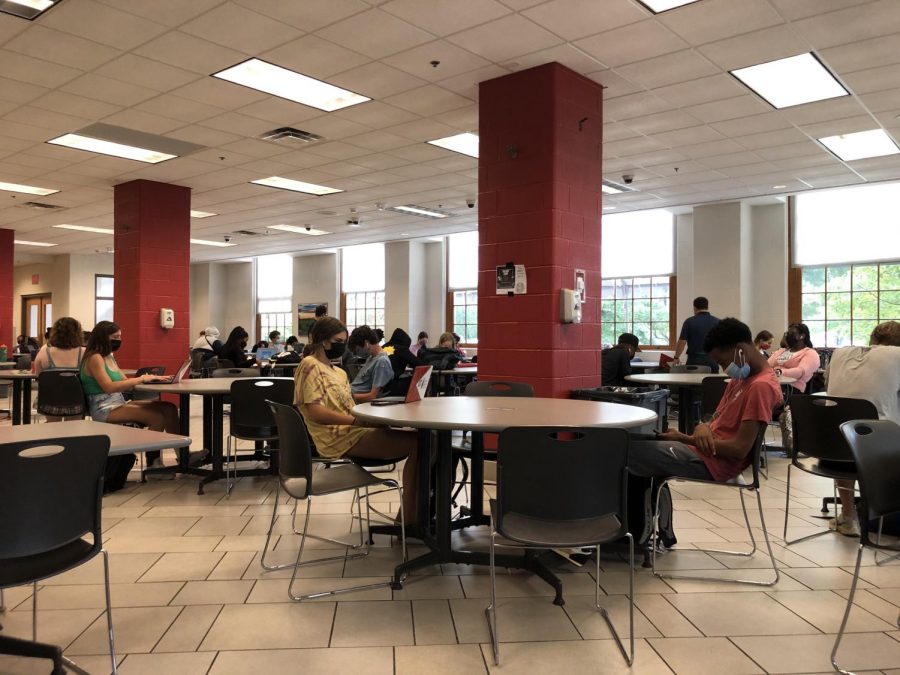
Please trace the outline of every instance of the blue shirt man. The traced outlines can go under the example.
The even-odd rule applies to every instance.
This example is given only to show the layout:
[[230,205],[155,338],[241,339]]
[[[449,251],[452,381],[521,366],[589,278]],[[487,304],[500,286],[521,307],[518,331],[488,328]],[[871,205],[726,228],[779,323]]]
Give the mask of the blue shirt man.
[[712,328],[719,323],[719,319],[709,313],[709,302],[707,298],[701,296],[694,299],[693,303],[694,315],[684,321],[675,350],[675,360],[679,361],[682,353],[687,349],[687,365],[700,365],[709,366],[714,374],[718,371],[718,365],[706,355],[703,346],[707,335]]

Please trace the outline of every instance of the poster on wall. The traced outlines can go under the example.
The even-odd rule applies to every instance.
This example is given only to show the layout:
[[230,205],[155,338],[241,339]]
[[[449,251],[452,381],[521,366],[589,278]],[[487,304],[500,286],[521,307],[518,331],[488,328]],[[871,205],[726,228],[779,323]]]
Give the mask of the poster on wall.
[[574,290],[579,294],[581,303],[584,304],[586,301],[586,283],[585,279],[586,275],[585,270],[581,269],[575,269],[574,274]]
[[311,303],[304,303],[298,304],[298,338],[305,342],[312,328],[316,321],[315,315],[317,307],[321,306],[325,308],[325,312],[327,315],[328,303],[324,302],[313,302]]
[[527,281],[525,267],[524,265],[516,265],[512,263],[506,263],[508,264],[496,267],[496,295],[506,295],[523,294],[527,293]]

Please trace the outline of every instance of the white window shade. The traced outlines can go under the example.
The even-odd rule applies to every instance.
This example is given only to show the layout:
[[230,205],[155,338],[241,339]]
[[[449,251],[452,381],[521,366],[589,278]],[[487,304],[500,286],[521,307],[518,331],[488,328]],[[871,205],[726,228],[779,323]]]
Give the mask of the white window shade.
[[292,296],[293,278],[293,258],[288,255],[272,255],[258,257],[256,269],[257,275],[257,299],[283,298]]
[[900,212],[897,207],[900,202],[900,183],[894,183],[800,194],[796,198],[793,255],[793,264],[799,266],[811,266],[861,262],[871,262],[900,259]]
[[478,287],[478,231],[453,234],[448,237],[449,249],[448,284],[450,289],[473,289]]
[[346,247],[342,249],[342,292],[346,293],[385,290],[385,255],[384,244],[379,243]]
[[649,210],[612,215],[604,215],[602,219],[601,254],[601,274],[603,278],[665,276],[675,274],[674,214],[664,210]]

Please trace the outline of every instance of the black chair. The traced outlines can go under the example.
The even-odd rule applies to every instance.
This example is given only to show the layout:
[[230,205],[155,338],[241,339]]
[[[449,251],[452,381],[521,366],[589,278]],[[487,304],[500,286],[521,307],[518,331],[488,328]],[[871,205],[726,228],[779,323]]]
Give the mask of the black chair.
[[47,416],[82,419],[86,411],[86,404],[85,397],[77,369],[54,369],[41,371],[37,379],[38,388],[37,413]]
[[241,379],[233,382],[230,389],[231,409],[229,431],[226,442],[225,465],[226,497],[230,496],[232,485],[229,479],[231,462],[237,463],[237,439],[253,441],[257,443],[267,442],[270,444],[278,439],[278,429],[266,401],[272,401],[286,405],[292,405],[294,385],[293,381],[258,377]]
[[723,396],[728,383],[727,378],[715,376],[704,377],[701,384],[700,415],[701,421],[708,421],[715,412]]
[[[109,646],[113,673],[117,672],[110,595],[108,554],[102,547],[101,508],[104,475],[110,444],[108,436],[86,436],[0,444],[0,547],[0,588],[33,584],[33,639],[37,640],[37,618],[38,582],[82,565],[100,553],[103,557]],[[65,666],[78,672],[85,672],[67,659],[61,657]],[[35,656],[44,656],[47,651],[36,645]],[[21,655],[23,645],[10,645]],[[89,534],[91,541],[84,539]]]
[[[629,667],[634,659],[634,584],[633,580],[634,546],[627,522],[627,471],[628,433],[621,429],[524,428],[513,427],[500,433],[497,457],[498,467],[497,498],[490,500],[491,523],[490,528],[490,604],[485,610],[491,637],[495,666],[500,663],[497,611],[495,550],[496,546],[547,549],[591,546],[596,548],[597,567],[595,605],[607,624]],[[605,608],[600,605],[599,545],[624,538],[629,541],[629,600],[630,648],[627,652]]]
[[730,583],[764,586],[774,586],[781,576],[774,556],[764,518],[760,492],[759,470],[761,449],[767,424],[760,423],[750,456],[751,481],[747,481],[742,474],[731,481],[724,483],[693,478],[671,477],[662,481],[660,488],[674,482],[696,483],[738,490],[743,514],[752,545],[750,551],[740,551],[713,549],[690,549],[694,551],[731,555],[750,558],[757,550],[757,544],[749,518],[744,497],[745,492],[753,492],[756,498],[761,527],[772,567],[774,571],[774,577],[771,581],[747,579],[733,579],[711,576],[662,573],[656,571],[657,535],[660,512],[658,502],[654,518],[654,524],[651,543],[651,565],[653,574],[660,578],[703,580]]
[[713,371],[710,366],[677,364],[675,365],[669,365],[669,373],[682,373],[705,374],[709,374]]
[[[831,532],[827,529],[791,541],[787,540],[787,527],[789,514],[791,469],[795,468],[814,475],[832,479],[857,480],[856,469],[851,451],[840,429],[840,425],[847,421],[863,419],[878,420],[877,408],[871,402],[860,399],[795,394],[791,397],[790,408],[793,432],[793,447],[789,449],[790,455],[786,481],[785,516],[783,536],[786,546]],[[837,502],[837,488],[835,488],[835,501]]]
[[224,367],[221,366],[222,360],[219,361],[220,367],[212,371],[211,377],[218,378],[244,378],[259,377],[260,373],[258,368],[246,368]]
[[[879,536],[876,541],[872,541],[870,523],[900,512],[900,426],[888,420],[855,420],[844,422],[839,429],[846,442],[855,461],[861,498],[859,511],[860,541],[851,585],[843,618],[831,652],[831,663],[836,671],[849,675],[850,671],[842,669],[837,662],[837,654],[848,620],[853,603],[859,577],[862,555],[865,548],[870,548],[877,552],[883,550],[895,553],[900,552],[900,544],[888,545],[882,544]],[[900,628],[900,614],[896,622]]]
[[[369,555],[369,548],[367,544],[363,553],[349,554],[345,548],[345,555],[301,561],[303,554],[308,530],[313,498],[353,490],[362,490],[368,500],[370,495],[369,488],[378,486],[398,490],[400,502],[400,528],[403,559],[406,560],[405,516],[402,504],[402,487],[393,479],[376,477],[353,463],[333,464],[326,470],[316,470],[303,418],[294,406],[269,401],[269,406],[277,425],[279,437],[279,472],[271,520],[260,561],[263,568],[268,571],[292,567],[293,571],[288,588],[289,598],[297,601],[359,590],[388,586],[393,582],[385,582],[325,591],[304,595],[295,595],[293,588],[299,567],[340,560],[344,561]],[[278,512],[279,496],[281,489],[295,501],[292,519],[296,519],[296,506],[298,501],[305,500],[307,504],[304,526],[300,533],[301,539],[296,562],[284,564],[270,564],[265,561]],[[363,532],[360,526],[360,547],[364,544]]]

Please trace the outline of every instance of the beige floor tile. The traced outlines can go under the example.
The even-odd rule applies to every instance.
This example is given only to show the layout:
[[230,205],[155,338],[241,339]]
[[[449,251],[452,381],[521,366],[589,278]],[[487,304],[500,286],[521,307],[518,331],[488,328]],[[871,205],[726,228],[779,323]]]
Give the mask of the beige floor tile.
[[[98,609],[52,610],[38,610],[38,620],[37,639],[43,642],[59,645],[65,648],[70,644],[101,615],[106,616]],[[3,633],[11,636],[32,640],[32,613],[30,609],[26,611],[14,611],[8,612],[2,617]]]
[[[402,562],[402,552],[399,545],[392,547],[384,547],[380,546],[371,548],[368,557],[350,560],[346,564],[344,576],[392,576],[396,566]],[[409,547],[408,554],[411,559],[425,552],[421,547]]]
[[[325,577],[336,578],[343,576],[344,565],[343,561],[303,566],[297,572],[297,578],[321,578]],[[263,569],[260,564],[260,555],[256,554],[242,577],[248,579],[267,579],[290,578],[292,574],[292,568],[286,568],[281,570],[269,571]],[[267,557],[267,562],[272,565],[292,563],[296,561],[297,551],[284,550],[286,551],[270,551]],[[343,554],[343,549],[312,549],[304,552],[302,561],[311,561],[315,559],[334,556]]]
[[[305,595],[369,584],[383,584],[389,580],[385,577],[359,577],[355,578],[297,578],[292,589],[295,594]],[[288,596],[289,577],[281,579],[261,579],[256,581],[252,592],[245,602],[253,603],[292,602]],[[381,585],[376,588],[367,589],[307,600],[310,602],[337,602],[375,600],[391,600],[391,588],[385,585]]]
[[175,620],[153,650],[155,652],[191,652],[197,649],[223,607],[219,605],[201,605],[193,607],[184,607]]
[[205,580],[210,573],[221,560],[224,554],[220,552],[196,552],[192,553],[165,553],[160,560],[143,575],[140,581],[180,581]]
[[363,601],[338,603],[330,646],[343,647],[410,645],[414,644],[411,604],[406,601]]
[[[854,605],[877,616],[893,626],[899,626],[900,616],[898,606],[890,602],[883,597],[867,590],[862,590],[858,589],[854,598]],[[900,597],[900,589],[872,589],[884,593],[889,593],[892,591]],[[849,594],[849,590],[836,590],[835,593],[845,600]]]
[[176,596],[172,599],[170,604],[174,606],[180,605],[231,604],[241,604],[245,602],[255,582],[251,580],[217,580],[213,581],[188,581]]
[[[545,581],[536,575],[529,573],[518,572],[507,575],[497,575],[496,580],[496,597],[551,597],[555,595],[555,590]],[[559,577],[562,583],[565,597],[580,595],[593,595],[595,591],[595,582],[589,574],[560,574]],[[466,598],[488,598],[490,594],[490,580],[489,576],[478,575],[460,576]]]
[[117,507],[113,506],[107,506],[105,497],[102,511],[104,525],[109,517],[118,519],[127,518],[138,518],[149,510],[150,507],[144,506],[137,506],[131,507],[121,506]]
[[[671,587],[663,580],[653,575],[649,569],[645,569],[638,566],[634,572],[634,593],[664,593],[671,592]],[[627,571],[621,572],[600,572],[600,584],[602,591],[609,595],[616,594],[627,594],[629,586],[629,575]],[[636,565],[641,564],[636,561]]]
[[[113,609],[113,621],[117,653],[121,654],[142,653],[150,652],[178,615],[180,610],[173,607],[151,607]],[[93,623],[69,648],[71,654],[101,654],[107,651],[107,624],[105,615],[97,618]]]
[[210,580],[218,580],[241,579],[255,556],[254,551],[228,551],[222,558],[207,578]]
[[750,593],[690,593],[664,596],[666,599],[707,636],[723,636],[727,637],[751,635],[793,635],[817,633],[816,628],[762,592]]
[[662,635],[666,637],[692,637],[701,635],[700,631],[668,602],[663,595],[651,594],[641,594],[635,596],[635,603],[637,607]]
[[[262,551],[266,540],[265,535],[224,535],[216,547],[215,551],[233,551],[256,552]],[[273,535],[270,545],[273,548],[277,546],[280,535]]]
[[[900,564],[896,563],[891,563],[881,566],[875,566],[871,564],[862,567],[860,573],[860,578],[880,588],[889,588],[896,589],[900,588]],[[864,558],[867,563],[871,563],[872,559],[867,553]]]
[[196,517],[177,517],[155,518],[146,517],[146,518],[124,518],[115,526],[105,533],[111,537],[141,538],[148,537],[180,537],[193,527],[200,519]]
[[[834,635],[736,637],[731,640],[769,673],[796,673],[831,672],[830,655],[834,641]],[[842,642],[838,657],[839,663],[851,671],[876,670],[895,667],[900,661],[900,643],[881,633],[847,634]]]
[[[780,591],[768,593],[773,598],[825,633],[836,633],[839,628],[842,615],[846,606],[845,599],[830,591]],[[869,632],[890,630],[894,627],[857,605],[851,613],[846,630],[850,632]]]
[[708,554],[696,551],[686,548],[677,548],[669,551],[663,555],[657,555],[656,562],[656,570],[702,570],[725,569],[725,565],[719,562]]
[[111,537],[105,545],[106,549],[112,553],[162,553],[185,552],[204,552],[213,551],[221,540],[220,536],[198,536],[194,537],[146,537],[142,538],[124,537]]
[[284,649],[308,647],[327,647],[329,642],[335,609],[335,603],[285,603],[271,604],[225,605],[200,646],[200,650]]
[[900,589],[878,589],[872,588],[869,592],[882,598],[895,605],[900,606]]
[[[50,660],[14,657],[0,655],[0,672],[4,675],[44,675],[52,670],[52,664]],[[74,663],[88,672],[95,673],[108,672],[112,669],[109,656],[84,656],[72,657],[67,655]],[[122,657],[117,658],[117,663],[121,663]]]
[[276,673],[280,675],[334,675],[338,673],[352,673],[356,675],[394,675],[394,657],[392,648],[388,647],[370,648],[288,649],[276,649],[264,651],[220,651],[208,675],[245,675],[249,673]]
[[482,644],[482,650],[490,672],[505,675],[532,675],[537,672],[543,675],[571,675],[575,673],[597,673],[611,674],[639,673],[643,675],[670,675],[671,671],[654,651],[643,640],[635,641],[635,664],[629,668],[613,640],[592,640],[575,642],[501,642],[500,648],[501,666],[493,666],[493,658],[490,644]]
[[459,577],[455,576],[427,575],[409,577],[403,584],[403,589],[393,592],[393,600],[419,600],[460,598],[465,597]]
[[[751,593],[770,588],[751,584],[739,584],[702,579],[677,579],[668,577],[664,580],[678,593]],[[750,568],[747,569],[711,570],[687,571],[679,571],[673,574],[693,574],[718,579],[738,579],[756,581],[771,581],[774,577],[774,571],[770,568]],[[807,590],[804,586],[794,579],[782,575],[777,583],[777,588],[787,590]]]
[[[787,575],[795,579],[812,590],[830,590],[849,589],[852,582],[852,574],[838,568],[792,568],[783,571]],[[861,580],[858,585],[860,589],[872,587],[866,582]]]
[[[15,609],[31,597],[32,585],[28,584],[22,586],[12,587],[4,589],[3,593],[5,606],[3,611],[11,611]],[[30,603],[26,606],[30,607]]]
[[448,644],[453,645],[457,644],[456,633],[448,600],[413,600],[412,609],[415,639],[415,645],[439,645]]
[[[565,610],[576,627],[580,635],[585,639],[606,639],[613,637],[601,613],[596,609],[593,596],[573,596],[566,599]],[[627,596],[622,595],[608,596],[600,595],[600,606],[606,609],[617,632],[622,639],[629,634],[629,604]],[[660,637],[661,633],[653,626],[639,610],[634,609],[634,626],[635,636],[639,638],[654,637]]]
[[189,536],[230,535],[239,535],[250,521],[250,517],[238,516],[204,516],[198,520],[194,526],[185,533]]
[[[134,554],[110,553],[109,557],[110,583],[131,583],[136,581],[154,564],[160,559],[162,553],[140,553]],[[86,563],[65,573],[43,580],[40,585],[76,585],[85,583],[90,584],[104,584],[102,555],[98,555]]]
[[[554,605],[549,598],[541,598],[498,598],[498,620],[500,633],[505,640],[513,641],[562,640],[577,640],[580,636],[562,607]],[[449,600],[460,644],[489,642],[490,638],[484,611],[488,604],[487,598]]]
[[227,517],[241,517],[245,508],[243,505],[213,502],[203,505],[184,504],[180,505],[160,505],[160,502],[167,500],[184,501],[190,501],[190,495],[186,498],[178,495],[170,495],[156,499],[148,505],[150,509],[142,516],[146,518],[169,517],[214,517],[218,518]]
[[395,651],[396,657],[396,675],[487,675],[487,669],[481,649],[478,645],[442,645],[435,646],[397,647]]
[[[70,609],[105,608],[105,585],[84,584],[68,586],[42,586],[38,595],[39,611],[46,609]],[[184,584],[180,582],[163,582],[159,583],[111,584],[111,599],[113,607],[150,607],[167,605]],[[18,609],[30,609],[31,603],[30,599],[19,605]]]
[[193,652],[189,653],[164,653],[142,654],[129,654],[119,669],[120,675],[155,675],[166,672],[181,675],[206,675],[216,655],[210,652]]
[[752,675],[765,672],[726,638],[662,638],[648,640],[651,646],[676,673],[689,673],[693,675],[718,675],[725,672],[731,675]]

